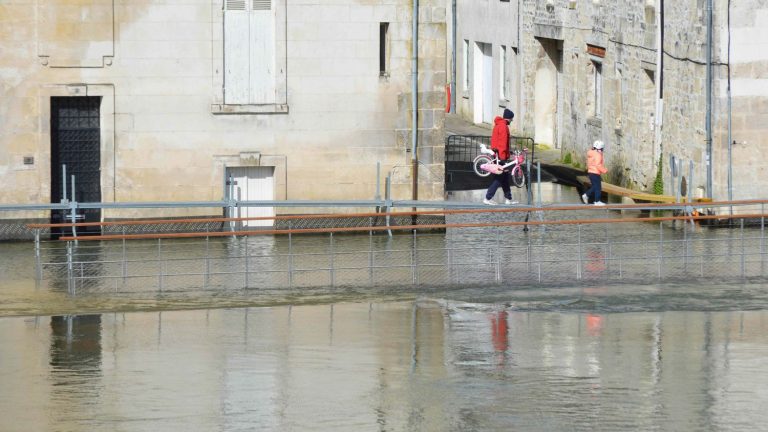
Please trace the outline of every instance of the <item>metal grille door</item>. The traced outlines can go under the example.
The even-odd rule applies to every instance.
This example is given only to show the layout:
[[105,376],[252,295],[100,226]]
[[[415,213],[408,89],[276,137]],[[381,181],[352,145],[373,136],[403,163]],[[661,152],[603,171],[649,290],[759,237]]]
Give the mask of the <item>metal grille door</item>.
[[[51,202],[58,202],[64,198],[81,202],[101,202],[100,175],[100,109],[101,97],[51,97]],[[101,220],[101,209],[80,210],[77,221],[96,222]],[[51,217],[52,223],[63,221],[64,213],[60,211],[53,211]],[[66,165],[66,179],[63,178],[63,165]],[[72,191],[72,176],[75,176],[75,187]]]

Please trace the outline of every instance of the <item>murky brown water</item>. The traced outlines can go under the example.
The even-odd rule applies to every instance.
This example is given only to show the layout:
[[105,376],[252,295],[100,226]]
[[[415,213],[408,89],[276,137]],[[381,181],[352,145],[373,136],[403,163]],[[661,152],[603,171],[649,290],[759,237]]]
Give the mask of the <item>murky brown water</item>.
[[[73,295],[62,284],[35,284],[33,249],[31,243],[9,243],[0,245],[0,431],[309,431],[651,431],[762,431],[768,423],[768,369],[768,287],[764,279],[609,285],[602,282],[529,287],[511,281],[500,286],[471,285],[441,286],[319,286],[293,289],[189,289],[83,290]],[[340,240],[339,249],[356,239]]]
[[768,372],[763,365],[768,352],[768,314],[764,312],[673,312],[609,313],[515,312],[496,305],[422,299],[415,302],[356,303],[304,306],[5,318],[0,319],[0,430],[6,431],[311,430],[436,430],[611,430],[763,430],[768,418]]

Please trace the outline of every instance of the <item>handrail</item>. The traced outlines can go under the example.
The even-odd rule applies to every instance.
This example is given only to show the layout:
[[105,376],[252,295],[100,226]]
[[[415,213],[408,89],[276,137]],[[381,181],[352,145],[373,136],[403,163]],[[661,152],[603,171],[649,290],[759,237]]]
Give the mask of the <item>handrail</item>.
[[[333,213],[294,215],[283,215],[256,217],[222,218],[158,219],[94,222],[62,223],[31,223],[25,225],[31,229],[36,229],[70,227],[116,226],[151,225],[187,223],[237,222],[267,220],[326,219],[339,219],[369,217],[387,217],[429,215],[444,215],[490,213],[526,213],[544,211],[583,211],[606,210],[685,210],[693,208],[705,208],[732,206],[743,206],[768,204],[768,200],[735,200],[726,201],[699,203],[649,204],[613,204],[597,207],[590,205],[544,206],[540,207],[528,206],[504,207],[490,208],[486,206],[482,208],[429,210],[396,212]],[[419,201],[404,201],[398,203],[405,207],[420,207]],[[728,215],[716,215],[713,219],[725,219]]]
[[639,222],[688,221],[764,218],[764,213],[752,214],[677,216],[638,218],[588,219],[552,221],[516,221],[476,223],[431,224],[417,225],[400,225],[357,227],[315,228],[257,230],[253,231],[221,232],[156,233],[150,234],[120,234],[87,236],[83,237],[65,236],[60,237],[59,241],[96,241],[142,239],[189,238],[243,236],[289,234],[305,234],[377,231],[464,228],[504,227],[517,226],[566,225],[610,224],[635,223]]

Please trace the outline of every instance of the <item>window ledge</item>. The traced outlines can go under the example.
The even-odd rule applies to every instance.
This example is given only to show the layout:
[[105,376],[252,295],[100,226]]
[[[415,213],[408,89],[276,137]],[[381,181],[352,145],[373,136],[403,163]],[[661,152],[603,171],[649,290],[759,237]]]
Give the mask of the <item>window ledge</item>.
[[288,114],[289,109],[287,104],[248,104],[244,105],[224,104],[211,104],[211,110],[212,114]]

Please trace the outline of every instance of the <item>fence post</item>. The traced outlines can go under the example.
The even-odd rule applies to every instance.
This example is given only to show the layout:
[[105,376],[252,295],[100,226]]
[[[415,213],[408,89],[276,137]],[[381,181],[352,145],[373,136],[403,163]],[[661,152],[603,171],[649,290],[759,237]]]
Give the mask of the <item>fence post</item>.
[[662,277],[662,267],[663,245],[663,224],[660,220],[659,225],[659,233],[660,231],[658,254],[658,275],[659,281]]
[[36,273],[36,277],[38,282],[42,280],[42,269],[40,249],[40,230],[41,229],[37,228],[34,230],[35,234],[35,251]]
[[158,237],[158,262],[160,267],[159,270],[159,274],[158,278],[159,282],[159,290],[162,291],[163,289],[164,264],[162,260],[162,244],[161,246],[162,239]]
[[247,289],[249,286],[249,255],[248,240],[248,236],[246,235],[244,236],[245,248],[244,258],[245,260],[245,288]]
[[578,236],[577,234],[578,245],[577,254],[578,252],[577,269],[577,280],[581,280],[582,278],[582,254],[581,231],[581,224],[577,224],[578,230]]
[[288,224],[289,233],[288,231],[288,279],[289,287],[293,287],[293,266],[292,243],[291,222],[289,219]]
[[765,275],[764,274],[764,262],[765,264],[764,255],[765,226],[764,219],[765,221],[764,212],[764,204],[761,203],[761,226],[760,245],[760,249],[761,271],[761,276]]
[[685,220],[683,223],[684,244],[685,251],[684,258],[684,274],[688,275],[689,253],[689,244],[690,238],[687,233],[687,228],[688,224]]
[[526,171],[525,180],[527,192],[527,205],[531,206],[533,201],[532,195],[532,191],[530,183],[531,163],[531,158],[526,157]]
[[372,231],[369,231],[369,283],[372,287],[374,283],[373,278],[374,259],[373,244],[373,240]]
[[746,273],[745,262],[745,251],[744,228],[744,219],[740,219],[741,246],[741,278],[745,278]]
[[607,250],[605,256],[605,263],[606,275],[609,280],[612,278],[611,270],[612,254],[612,245],[610,235],[610,226],[606,223],[606,234]]
[[542,206],[541,185],[541,162],[537,160],[537,195],[538,207],[541,208]]
[[335,287],[335,272],[334,241],[333,232],[329,232],[330,237],[329,242],[330,242],[329,246],[330,250],[330,269],[329,267],[330,283],[331,287]]
[[72,241],[67,241],[66,251],[67,255],[67,269],[68,291],[71,294],[73,291],[73,268],[72,245]]
[[77,205],[75,193],[75,175],[71,175],[71,186],[72,199],[70,203],[69,202],[70,208],[70,214],[72,226],[72,236],[76,238],[77,236],[77,230],[75,225],[76,221],[76,207]]
[[210,237],[206,236],[205,251],[205,261],[206,263],[204,279],[204,288],[207,289],[210,282],[210,255],[209,238]]
[[496,282],[501,284],[501,264],[500,264],[502,256],[500,246],[500,229],[497,225],[496,230],[496,247],[497,251],[496,256],[497,256],[496,263]]
[[417,247],[416,232],[415,228],[412,232],[412,246],[411,257],[412,279],[412,284],[415,285],[418,283],[416,264],[418,259],[416,249]]
[[123,233],[122,246],[122,271],[123,287],[124,287],[127,274],[127,261],[126,246],[125,231],[125,227],[122,228]]

